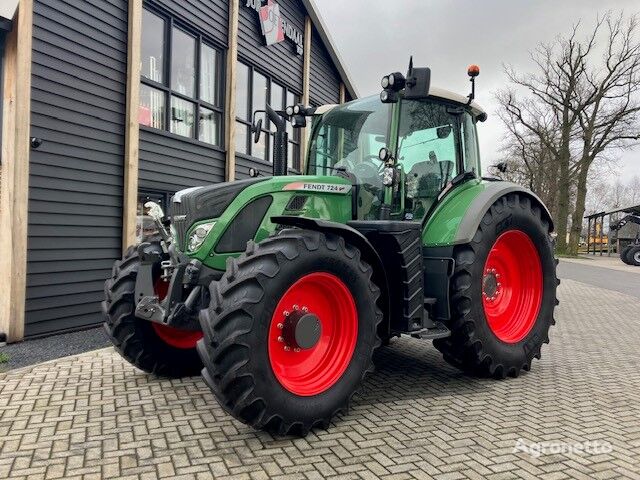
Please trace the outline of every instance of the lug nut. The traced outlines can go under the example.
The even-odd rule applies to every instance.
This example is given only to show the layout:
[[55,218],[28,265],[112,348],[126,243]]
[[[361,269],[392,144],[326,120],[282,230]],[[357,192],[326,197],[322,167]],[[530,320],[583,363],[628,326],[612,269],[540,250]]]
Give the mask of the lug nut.
[[282,330],[283,329],[283,325],[282,323],[278,323],[277,326],[277,328]]
[[304,313],[308,313],[308,308],[305,306],[302,307],[302,312]]
[[284,338],[281,336],[279,336],[277,340],[278,340],[278,342],[282,343],[284,342]]
[[295,352],[297,353],[300,352],[300,348],[295,348],[294,351]]
[[284,349],[286,351],[290,351],[290,347],[289,346],[285,346]]
[[283,314],[286,318],[287,317],[290,315],[290,312],[286,310],[283,312]]
[[299,306],[297,305],[293,305],[293,309],[295,310],[299,310]]

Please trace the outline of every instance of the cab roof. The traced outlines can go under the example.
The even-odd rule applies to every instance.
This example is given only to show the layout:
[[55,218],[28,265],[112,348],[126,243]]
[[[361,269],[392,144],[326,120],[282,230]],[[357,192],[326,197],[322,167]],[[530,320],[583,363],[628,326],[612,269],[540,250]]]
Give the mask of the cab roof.
[[[429,96],[446,100],[461,104],[466,105],[468,101],[468,97],[459,94],[448,90],[436,87],[431,87],[429,91]],[[328,105],[323,105],[317,108],[315,114],[321,115],[329,111],[338,106],[337,104],[326,104]],[[474,101],[473,101],[470,106],[475,115],[486,114],[484,109]],[[364,100],[372,97],[364,97],[366,98],[359,99],[354,101]]]

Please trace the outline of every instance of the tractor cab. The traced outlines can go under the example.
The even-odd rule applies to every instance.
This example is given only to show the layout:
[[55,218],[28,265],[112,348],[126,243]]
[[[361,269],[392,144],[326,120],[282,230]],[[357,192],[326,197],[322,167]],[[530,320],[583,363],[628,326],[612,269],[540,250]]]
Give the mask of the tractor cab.
[[465,97],[440,89],[431,89],[429,96],[417,99],[400,97],[397,103],[382,103],[377,95],[342,105],[322,108],[317,111],[312,129],[308,159],[306,167],[308,175],[336,175],[351,179],[357,190],[354,216],[359,220],[376,220],[387,216],[381,208],[385,203],[385,193],[389,202],[388,218],[399,220],[419,220],[424,218],[445,190],[451,187],[453,181],[462,174],[474,177],[480,177],[480,161],[476,131],[476,121],[486,119],[486,114],[475,104],[468,105]]

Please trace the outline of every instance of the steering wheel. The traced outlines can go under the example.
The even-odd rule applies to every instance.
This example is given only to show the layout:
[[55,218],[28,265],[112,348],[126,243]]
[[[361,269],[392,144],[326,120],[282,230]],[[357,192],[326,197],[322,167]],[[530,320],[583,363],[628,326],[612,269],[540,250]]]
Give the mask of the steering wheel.
[[381,175],[384,167],[384,163],[380,162],[378,155],[367,155],[362,162],[356,164],[353,170],[354,175],[362,182],[365,182],[376,187],[382,188],[382,180]]

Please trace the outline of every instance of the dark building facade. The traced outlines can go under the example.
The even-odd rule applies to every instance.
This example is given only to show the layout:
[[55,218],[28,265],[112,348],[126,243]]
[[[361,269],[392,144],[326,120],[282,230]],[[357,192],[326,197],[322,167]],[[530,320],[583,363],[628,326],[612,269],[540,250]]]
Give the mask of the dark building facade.
[[[144,203],[154,200],[164,207],[171,195],[180,189],[246,177],[251,166],[267,174],[271,171],[271,127],[265,122],[260,144],[254,144],[250,132],[253,111],[268,103],[280,109],[299,102],[315,105],[344,102],[357,95],[312,0],[85,0],[81,2],[62,0],[21,0],[8,36],[30,35],[31,47],[27,53],[18,40],[16,58],[4,58],[3,78],[15,73],[11,63],[30,55],[30,86],[22,95],[29,99],[27,205],[20,204],[20,154],[3,147],[2,169],[12,172],[2,185],[18,182],[3,198],[12,208],[3,212],[3,228],[26,219],[24,319],[5,313],[19,311],[20,305],[1,308],[0,331],[10,332],[10,340],[99,324],[103,282],[124,247],[141,234]],[[298,172],[302,167],[305,131],[290,131],[290,169]],[[19,228],[9,248],[20,248]],[[3,121],[12,121],[10,109],[3,108]],[[20,260],[9,266],[10,272],[20,267]],[[18,15],[26,15],[28,21],[18,22]],[[14,93],[21,99],[20,85]]]

